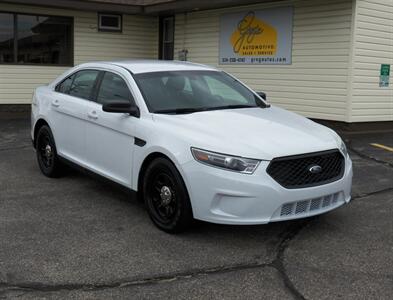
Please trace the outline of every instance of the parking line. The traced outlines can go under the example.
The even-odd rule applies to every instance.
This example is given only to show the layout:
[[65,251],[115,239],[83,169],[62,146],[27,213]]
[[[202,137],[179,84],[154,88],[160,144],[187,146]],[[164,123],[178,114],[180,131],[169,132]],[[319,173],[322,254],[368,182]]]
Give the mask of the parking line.
[[375,147],[383,149],[388,151],[393,152],[393,148],[391,147],[386,146],[381,144],[375,143],[373,143],[369,144]]

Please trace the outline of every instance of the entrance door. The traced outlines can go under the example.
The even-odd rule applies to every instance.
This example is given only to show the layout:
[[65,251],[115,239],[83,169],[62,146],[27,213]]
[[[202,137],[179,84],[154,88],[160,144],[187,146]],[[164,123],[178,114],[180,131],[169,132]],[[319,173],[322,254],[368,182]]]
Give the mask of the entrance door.
[[166,60],[173,60],[174,58],[174,18],[173,16],[168,16],[166,17],[161,17],[160,20],[160,29],[159,27],[160,34],[159,57],[159,59]]

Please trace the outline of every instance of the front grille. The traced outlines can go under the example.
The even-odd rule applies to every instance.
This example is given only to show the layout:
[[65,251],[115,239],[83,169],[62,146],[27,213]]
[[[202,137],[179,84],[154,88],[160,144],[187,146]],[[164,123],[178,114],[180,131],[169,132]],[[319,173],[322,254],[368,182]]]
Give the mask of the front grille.
[[[301,155],[282,157],[276,158],[271,161],[267,169],[267,173],[282,186],[289,189],[298,188],[302,188],[320,185],[335,181],[341,178],[344,173],[345,163],[343,155],[336,149],[334,150],[324,151]],[[310,168],[314,166],[322,167],[319,173],[311,173]]]
[[309,213],[313,213],[318,212],[318,210],[326,209],[332,206],[336,206],[339,200],[340,193],[336,193],[325,196],[309,200],[305,200],[289,203],[283,204],[280,211],[280,217],[283,218],[294,215],[299,215]]

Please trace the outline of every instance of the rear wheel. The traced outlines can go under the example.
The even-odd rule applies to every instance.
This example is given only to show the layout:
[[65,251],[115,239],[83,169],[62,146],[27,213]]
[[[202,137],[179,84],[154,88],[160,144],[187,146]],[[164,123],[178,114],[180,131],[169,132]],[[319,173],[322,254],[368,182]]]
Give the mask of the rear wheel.
[[62,173],[63,167],[58,157],[56,147],[52,133],[48,126],[44,125],[39,130],[36,137],[37,141],[36,148],[37,161],[41,171],[45,176],[50,177],[58,177]]
[[146,170],[143,183],[143,193],[146,206],[150,217],[156,226],[165,231],[171,233],[181,232],[188,228],[192,223],[193,219],[191,206],[188,194],[184,183],[180,174],[172,163],[168,159],[162,158],[157,158],[150,164]]

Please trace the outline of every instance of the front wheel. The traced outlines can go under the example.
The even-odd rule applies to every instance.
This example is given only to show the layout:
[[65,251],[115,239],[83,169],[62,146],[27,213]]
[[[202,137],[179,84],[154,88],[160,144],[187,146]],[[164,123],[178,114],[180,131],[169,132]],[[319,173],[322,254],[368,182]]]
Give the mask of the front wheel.
[[172,163],[168,160],[164,158],[157,158],[149,165],[146,171],[143,182],[143,193],[146,206],[150,217],[156,226],[165,231],[171,233],[175,233],[183,231],[189,227],[193,220],[191,205],[186,187],[180,174]]

